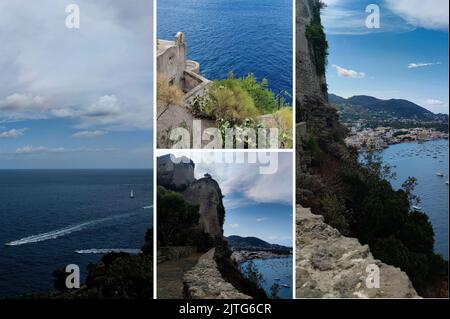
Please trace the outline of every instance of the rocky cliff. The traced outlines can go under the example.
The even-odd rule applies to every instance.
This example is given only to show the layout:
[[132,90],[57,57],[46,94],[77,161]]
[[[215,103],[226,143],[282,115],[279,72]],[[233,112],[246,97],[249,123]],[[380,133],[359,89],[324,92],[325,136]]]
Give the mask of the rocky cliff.
[[[342,141],[347,132],[346,128],[340,124],[336,110],[327,103],[328,95],[325,74],[321,74],[318,70],[325,68],[326,62],[322,61],[323,65],[319,68],[315,57],[317,53],[306,35],[307,28],[311,25],[314,14],[320,16],[319,0],[297,0],[297,19],[296,23],[297,35],[297,43],[296,47],[297,53],[297,114],[296,146],[297,160],[296,166],[297,176],[297,188],[296,193],[297,201],[308,206],[313,205],[314,198],[326,192],[327,182],[323,180],[323,175],[319,164],[327,163],[328,181],[336,176],[332,169],[337,167],[342,158],[355,157],[356,155],[349,152]],[[322,163],[317,163],[319,158]]]
[[[231,259],[231,253],[226,242],[223,237],[223,226],[225,215],[222,192],[220,186],[209,174],[205,174],[203,178],[196,179],[194,175],[195,163],[186,157],[177,158],[172,155],[166,155],[157,158],[157,179],[158,185],[182,195],[185,201],[198,207],[199,220],[197,224],[188,228],[188,237],[199,229],[211,236],[214,247],[204,254],[190,270],[182,273],[183,291],[184,297],[190,299],[249,299],[253,297],[260,298],[266,297],[265,293],[242,275],[236,262]],[[158,252],[158,258],[163,262],[172,258],[168,255],[178,255],[181,250],[186,252],[186,247],[161,247]]]
[[[368,175],[367,171],[358,162],[358,155],[356,151],[345,146],[344,139],[348,131],[339,121],[338,112],[327,103],[327,89],[325,76],[319,71],[326,68],[326,53],[324,58],[324,50],[327,46],[320,20],[321,1],[317,0],[297,0],[297,53],[297,88],[296,177],[297,182],[296,189],[297,203],[309,209],[297,208],[297,252],[296,256],[297,278],[297,297],[418,297],[407,275],[398,268],[393,267],[379,261],[374,258],[367,245],[361,245],[358,239],[365,243],[370,243],[373,254],[396,265],[401,264],[402,269],[406,270],[414,282],[415,269],[410,267],[414,262],[414,258],[430,255],[416,250],[417,245],[410,244],[407,238],[417,237],[420,232],[411,231],[405,222],[386,232],[387,226],[395,222],[395,216],[400,215],[403,220],[413,221],[415,216],[408,216],[409,209],[402,194],[394,191],[390,185],[377,176]],[[364,285],[368,274],[365,267],[370,264],[378,265],[380,272],[381,287],[377,289],[369,289]],[[385,205],[372,214],[371,205],[359,206],[362,201],[384,203],[391,199],[401,204],[395,207]],[[411,256],[407,263],[395,259],[399,250],[409,244],[407,253]],[[390,240],[396,241],[397,246],[379,244]],[[317,59],[317,47],[320,51],[322,59]],[[365,230],[371,231],[370,236],[366,235]],[[368,216],[376,216],[369,221]],[[344,237],[348,235],[359,239]],[[402,233],[409,233],[403,238]]]
[[178,192],[183,195],[186,201],[199,206],[199,221],[198,228],[209,234],[214,238],[222,238],[223,234],[222,228],[224,217],[224,211],[222,199],[223,198],[221,190],[217,182],[208,175],[200,179],[195,179],[194,174],[195,165],[191,160],[184,157],[177,158],[171,155],[166,155],[157,158],[157,183],[166,188]]
[[[393,267],[374,259],[367,245],[361,245],[357,239],[342,236],[337,230],[324,223],[322,216],[313,214],[307,209],[297,206],[296,215],[296,232],[297,258],[296,271],[297,275],[296,282],[296,298],[414,298],[418,297],[407,275],[398,268]],[[380,280],[380,288],[367,288],[366,281],[369,274],[366,269],[370,265],[375,265],[379,268]]]
[[313,96],[327,101],[326,82],[325,74],[320,74],[320,73],[315,62],[316,53],[308,40],[306,36],[306,29],[311,23],[314,11],[317,5],[317,1],[313,0],[296,0],[296,54],[297,58],[296,65],[296,70],[298,82],[296,90],[297,102],[301,106],[307,102],[305,98]]

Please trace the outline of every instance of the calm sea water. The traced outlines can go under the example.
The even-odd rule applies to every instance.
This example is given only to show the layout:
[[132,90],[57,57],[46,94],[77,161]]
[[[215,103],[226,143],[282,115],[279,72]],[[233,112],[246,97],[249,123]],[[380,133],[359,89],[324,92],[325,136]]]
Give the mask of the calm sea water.
[[[435,251],[441,254],[448,260],[448,225],[449,207],[448,203],[449,189],[445,182],[449,180],[449,157],[448,140],[437,140],[420,144],[415,142],[394,145],[383,151],[383,157],[386,162],[392,165],[398,177],[392,183],[395,188],[400,188],[402,183],[410,176],[416,177],[418,181],[418,186],[416,187],[415,194],[419,195],[422,201],[420,205],[425,213],[429,216],[434,228],[435,234]],[[437,176],[436,173],[444,173],[444,177]]]
[[[85,279],[87,265],[92,262],[99,262],[104,249],[139,249],[143,246],[145,233],[152,223],[152,209],[148,208],[152,203],[152,170],[22,170],[20,171],[0,171],[0,297],[12,297],[34,292],[44,292],[53,288],[52,271],[72,263],[79,265],[82,272],[81,281]],[[129,198],[133,188],[135,199]],[[82,254],[76,252],[81,250],[88,250]]]
[[[255,266],[259,271],[263,278],[262,287],[270,297],[271,293],[271,288],[275,282],[280,285],[287,284],[290,288],[280,287],[278,295],[281,299],[292,299],[293,294],[292,291],[292,267],[293,261],[292,257],[287,257],[285,258],[261,259],[254,259],[253,262]],[[241,269],[245,269],[248,262],[241,263]]]
[[231,70],[238,76],[243,76],[253,72],[258,79],[267,78],[270,87],[276,94],[281,90],[285,90],[292,94],[292,4],[292,0],[158,0],[157,31],[158,38],[165,39],[173,39],[179,30],[185,33],[188,49],[188,58],[199,62],[201,66],[201,72],[209,79],[221,79],[226,77]]

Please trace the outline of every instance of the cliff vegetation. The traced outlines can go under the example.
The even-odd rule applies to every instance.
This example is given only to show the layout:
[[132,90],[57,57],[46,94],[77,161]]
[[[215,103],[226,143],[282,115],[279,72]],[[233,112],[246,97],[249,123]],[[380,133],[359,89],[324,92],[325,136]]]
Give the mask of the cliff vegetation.
[[[342,234],[356,238],[363,244],[368,244],[375,258],[383,262],[400,268],[407,273],[418,293],[425,297],[435,297],[447,289],[441,289],[446,286],[448,275],[448,262],[441,256],[434,253],[434,230],[426,213],[415,211],[412,207],[416,199],[412,192],[417,181],[412,177],[405,181],[401,190],[395,190],[388,180],[393,177],[389,166],[384,165],[378,153],[369,151],[364,161],[359,162],[357,150],[346,146],[344,140],[348,131],[339,121],[339,117],[335,109],[331,107],[320,97],[319,91],[316,96],[308,96],[297,103],[303,107],[299,110],[302,121],[306,122],[306,128],[297,139],[297,202],[303,206],[311,208],[312,212],[324,216],[326,223],[338,229]],[[324,6],[318,1],[310,1],[315,4],[313,11],[314,15],[308,37],[314,49],[315,62],[317,69],[322,71],[326,64],[326,42],[320,23],[320,10]]]

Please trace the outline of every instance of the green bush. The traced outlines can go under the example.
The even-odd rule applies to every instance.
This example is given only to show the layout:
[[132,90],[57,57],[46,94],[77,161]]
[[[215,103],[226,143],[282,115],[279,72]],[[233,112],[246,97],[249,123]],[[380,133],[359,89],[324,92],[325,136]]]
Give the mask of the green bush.
[[186,201],[181,194],[168,190],[161,186],[158,186],[157,191],[157,207],[158,229],[157,227],[158,241],[159,245],[164,246],[187,246],[191,235],[191,228],[197,224],[199,219],[198,205],[193,205]]
[[131,256],[124,253],[109,253],[102,258],[102,263],[98,265],[90,265],[88,269],[88,275],[86,281],[87,290],[96,294],[98,298],[117,299],[151,299],[153,295],[153,262],[152,257],[141,254],[136,256]]
[[210,90],[209,102],[205,110],[206,116],[221,119],[227,120],[233,123],[240,123],[247,118],[255,118],[259,113],[252,98],[249,94],[243,87],[239,85],[239,82],[232,80],[224,80],[227,82],[221,81],[215,82]]
[[190,245],[192,245],[196,247],[198,252],[202,252],[203,253],[208,251],[212,248],[214,247],[214,240],[211,236],[211,235],[203,231],[193,231],[190,236],[189,241]]
[[[313,49],[316,68],[317,74],[321,75],[325,74],[327,62],[328,50],[328,44],[324,30],[322,25],[320,16],[321,10],[325,5],[321,2],[320,5],[313,8],[312,19],[310,24],[306,28],[306,36],[309,42]],[[321,88],[324,90],[324,87]]]
[[320,167],[323,165],[324,159],[324,155],[325,155],[316,139],[312,137],[311,137],[306,141],[305,145],[305,149],[310,152],[311,152],[312,156],[312,166],[315,167]]
[[425,213],[412,211],[410,207],[410,194],[413,190],[415,183],[404,183],[407,189],[394,190],[389,182],[385,179],[386,173],[378,156],[373,156],[370,163],[364,163],[358,168],[353,170],[342,170],[341,177],[346,189],[346,209],[353,212],[351,218],[347,220],[350,225],[350,235],[359,239],[362,243],[370,246],[374,257],[394,266],[399,267],[407,273],[417,291],[421,294],[426,291],[427,286],[447,277],[448,273],[447,263],[441,256],[434,253],[434,231],[428,217]]

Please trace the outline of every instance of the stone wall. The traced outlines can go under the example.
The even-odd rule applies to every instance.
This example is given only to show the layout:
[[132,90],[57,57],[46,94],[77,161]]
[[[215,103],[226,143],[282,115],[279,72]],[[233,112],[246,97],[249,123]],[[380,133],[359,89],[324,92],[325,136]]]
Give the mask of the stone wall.
[[184,72],[184,86],[187,91],[184,97],[185,102],[187,107],[190,108],[190,105],[193,101],[194,97],[199,96],[205,96],[207,93],[210,86],[212,82],[202,76],[196,72],[188,70]]
[[189,158],[177,158],[169,154],[157,158],[157,184],[163,186],[168,189],[179,192],[184,197],[186,201],[199,206],[199,215],[200,215],[198,227],[208,233],[214,238],[223,238],[223,233],[221,217],[223,205],[222,200],[223,196],[220,187],[216,181],[209,176],[199,179],[195,179],[194,174],[195,164]]
[[184,35],[179,32],[176,37],[175,41],[161,40],[158,39],[157,50],[157,69],[158,73],[163,74],[168,80],[171,84],[175,85],[181,89],[183,89],[183,85],[182,81],[185,69],[186,69],[186,45],[184,39]]
[[305,101],[305,96],[310,96],[321,97],[325,100],[327,100],[326,91],[324,92],[323,87],[326,86],[326,80],[325,76],[319,76],[313,58],[315,53],[313,51],[306,37],[306,28],[311,22],[312,7],[317,5],[317,0],[297,0],[296,25],[296,53],[297,57],[296,66],[296,78],[298,79],[296,93],[298,103],[297,108],[301,107]]
[[[312,214],[309,210],[297,205],[296,214],[296,298],[417,298],[418,296],[407,275],[400,269],[383,263],[374,259],[367,245],[361,245],[357,239],[344,237],[335,229],[324,223],[322,216]],[[368,265],[375,265],[379,267],[380,273],[380,288],[367,288],[366,283]]]
[[252,299],[251,297],[240,292],[232,285],[223,279],[216,262],[214,259],[215,249],[211,249],[199,259],[198,264],[184,275],[184,294],[186,299]]
[[175,158],[168,154],[168,155],[157,157],[157,184],[169,189],[174,190],[183,190],[195,181],[194,173],[195,165],[190,159],[184,158]]

